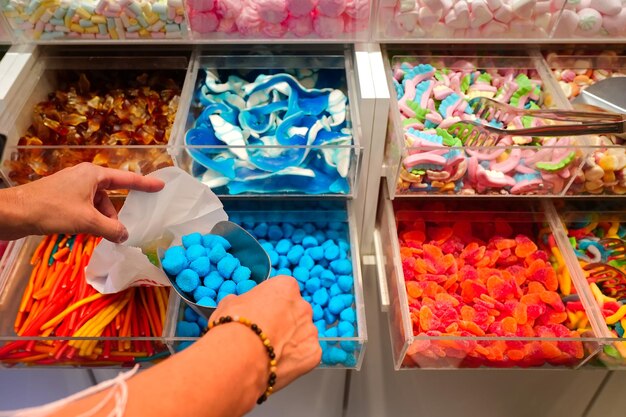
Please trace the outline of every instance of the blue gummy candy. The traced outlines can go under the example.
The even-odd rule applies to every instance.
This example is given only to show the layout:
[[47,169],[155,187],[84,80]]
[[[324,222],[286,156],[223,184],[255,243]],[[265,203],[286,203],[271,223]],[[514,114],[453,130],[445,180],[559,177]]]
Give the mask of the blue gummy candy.
[[222,246],[226,250],[231,248],[230,242],[223,237],[218,235],[211,234],[207,234],[202,236],[202,245],[209,250],[213,248],[214,246],[218,245]]
[[313,295],[313,299],[315,303],[323,307],[327,305],[329,298],[328,291],[324,288],[317,290]]
[[354,283],[353,277],[350,275],[342,275],[337,278],[337,283],[340,289],[344,292],[349,292],[352,290]]
[[334,324],[337,320],[337,316],[332,313],[328,310],[325,310],[324,313],[324,319],[328,325],[330,325]]
[[313,260],[317,261],[321,260],[324,256],[324,250],[321,246],[318,246],[307,249],[307,253]]
[[243,281],[249,280],[251,276],[251,271],[248,267],[242,266],[238,266],[232,274],[232,280],[237,283],[239,283]]
[[276,252],[281,255],[284,255],[288,253],[292,246],[292,242],[290,240],[286,239],[282,239],[276,244],[275,248]]
[[[351,354],[348,354],[346,360],[343,361],[344,366],[349,367],[355,367],[357,364],[357,360],[355,356]],[[344,342],[347,343],[355,343],[353,342]]]
[[230,278],[235,270],[240,265],[240,261],[236,258],[229,254],[229,255],[221,259],[217,265],[217,269],[221,276],[226,279]]
[[259,242],[261,243],[261,247],[267,252],[274,251],[274,247],[272,243],[268,242]]
[[234,281],[226,280],[220,287],[218,293],[235,294],[237,285]]
[[319,265],[315,265],[310,271],[310,276],[313,277],[320,277],[321,273],[325,270],[323,266]]
[[224,281],[224,280],[218,271],[212,271],[204,280],[204,286],[205,286],[216,291],[218,290]]
[[166,273],[173,276],[177,275],[184,269],[188,267],[188,261],[184,255],[167,255],[167,252],[165,258],[162,260],[161,264]]
[[304,282],[298,281],[297,281],[299,289],[301,295],[303,294],[305,290],[305,286]]
[[319,221],[318,222],[314,222],[314,225],[319,229],[325,229],[327,226],[327,222]]
[[340,297],[341,296],[335,296],[330,299],[328,306],[328,311],[329,311],[333,314],[337,315],[343,311],[346,307],[343,301]]
[[321,273],[320,275],[320,279],[323,286],[327,288],[331,287],[337,280],[334,273],[329,270],[324,269]]
[[230,295],[233,295],[233,293],[222,292],[218,292],[217,298],[216,300],[218,304],[226,297]]
[[202,235],[199,233],[192,233],[182,237],[182,243],[184,247],[188,249],[189,248],[194,245],[201,245],[202,243]]
[[345,252],[349,251],[350,247],[349,243],[344,239],[339,239],[338,242],[339,248],[342,250],[347,251]]
[[[343,350],[349,353],[351,353],[355,351],[357,346],[357,343],[353,341],[347,341],[343,342],[340,342],[340,345]],[[346,337],[348,336],[340,335],[340,337]]]
[[282,268],[276,271],[276,273],[277,276],[280,275],[292,276],[292,272],[291,269],[287,268]]
[[189,268],[193,270],[201,277],[205,277],[210,273],[211,269],[211,264],[209,258],[204,256],[197,259],[190,263]]
[[342,229],[343,225],[343,223],[339,222],[329,222],[328,227],[328,229],[337,231]]
[[175,352],[180,352],[191,346],[194,343],[191,341],[183,341],[178,344],[175,349],[177,351]]
[[305,296],[302,296],[303,300],[305,300],[307,303],[312,304],[312,297],[307,295],[303,295]]
[[356,320],[356,314],[353,308],[345,308],[340,314],[341,321],[342,320],[347,322],[354,323]]
[[240,282],[239,282],[236,287],[237,295],[241,295],[249,291],[257,285],[255,281],[249,280],[245,280]]
[[293,276],[298,281],[303,283],[307,281],[309,277],[309,270],[303,267],[299,266],[293,269]]
[[164,258],[168,258],[171,257],[175,258],[180,257],[185,257],[185,249],[181,246],[172,246],[166,250],[164,254]]
[[284,268],[288,268],[291,264],[287,257],[287,256],[282,255],[280,256],[279,257],[278,264],[278,268],[280,269]]
[[304,268],[308,270],[311,270],[315,264],[315,262],[311,257],[307,255],[303,255],[300,260],[298,264],[299,266]]
[[296,265],[300,260],[305,251],[303,247],[300,245],[294,245],[289,251],[287,254],[287,258],[290,263]]
[[[338,337],[338,332],[336,327],[331,327],[326,330],[323,337],[334,338]],[[328,321],[325,322],[328,323]]]
[[313,247],[318,246],[319,243],[318,242],[313,236],[307,236],[303,239],[302,244],[302,245],[305,249]]
[[339,259],[341,260],[336,260],[331,262],[330,265],[331,270],[337,274],[342,275],[347,275],[352,273],[352,264],[349,260],[343,259]]
[[313,310],[313,320],[316,321],[323,319],[324,315],[324,312],[321,306],[314,304],[312,308]]
[[206,329],[208,326],[208,320],[204,317],[200,316],[197,321],[196,321],[201,329]]
[[258,238],[265,238],[267,235],[268,229],[268,225],[265,223],[259,223],[253,230],[253,234]]
[[335,347],[331,347],[327,350],[328,354],[329,362],[334,365],[339,364],[341,364],[347,360],[348,356],[348,354],[343,350],[339,348]]
[[319,320],[314,322],[315,327],[318,329],[318,335],[319,337],[323,337],[326,330],[326,322],[323,320]]
[[295,232],[295,227],[290,223],[283,223],[282,227],[283,235],[284,238],[288,239],[292,237],[294,230]]
[[327,229],[326,234],[327,239],[331,240],[335,240],[339,238],[340,237],[340,233],[338,231],[334,230],[328,230]]
[[198,286],[200,282],[200,278],[196,272],[190,269],[185,269],[179,273],[176,278],[176,283],[179,288],[183,291],[189,293],[193,292]]
[[313,233],[313,237],[318,241],[316,242],[323,242],[326,240],[326,236],[324,232],[320,230],[318,230]]
[[189,322],[193,322],[197,321],[200,316],[192,308],[188,307],[187,306],[184,310],[184,320]]
[[279,256],[277,252],[273,250],[269,251],[267,251],[272,266],[277,266],[279,261]]
[[341,334],[343,338],[344,337],[354,337],[355,331],[355,329],[351,322],[344,321],[340,321],[337,327],[339,334]]
[[272,240],[276,240],[276,241],[282,238],[283,237],[283,233],[281,228],[277,225],[273,225],[269,227],[268,234],[267,234],[269,239]]
[[340,250],[339,252],[339,247],[335,245],[334,245],[327,247],[324,252],[324,258],[330,261],[332,261],[338,258],[339,256]]
[[342,294],[342,291],[336,283],[330,286],[330,297]]
[[332,246],[336,246],[336,245],[333,240],[329,239],[325,240],[320,246],[325,250],[329,247]]
[[176,335],[179,337],[198,337],[200,334],[200,328],[197,323],[193,322],[182,321],[177,324]]
[[309,278],[306,282],[305,286],[307,291],[311,294],[315,293],[316,291],[320,289],[321,285],[319,278]]
[[218,264],[220,260],[222,260],[227,254],[227,253],[224,247],[220,245],[217,245],[213,246],[208,255],[208,257],[213,264]]
[[342,301],[345,307],[351,307],[354,301],[354,296],[351,294],[341,294],[337,296],[342,300]]
[[199,303],[199,299],[200,300],[206,297],[213,299],[216,297],[216,291],[205,286],[198,286],[194,292],[193,295],[195,300]]
[[217,307],[217,302],[211,297],[207,297],[209,296],[201,298],[197,303],[199,305],[205,307],[213,308]]
[[324,352],[327,350],[328,346],[328,342],[320,340],[319,343],[320,347],[323,353]]
[[300,244],[306,236],[306,232],[302,229],[295,229],[291,237],[292,242],[295,244]]
[[186,252],[186,258],[191,262],[199,258],[207,255],[206,249],[201,245],[196,244],[189,247]]
[[307,234],[311,234],[316,230],[315,226],[311,223],[305,223],[302,227],[302,228]]

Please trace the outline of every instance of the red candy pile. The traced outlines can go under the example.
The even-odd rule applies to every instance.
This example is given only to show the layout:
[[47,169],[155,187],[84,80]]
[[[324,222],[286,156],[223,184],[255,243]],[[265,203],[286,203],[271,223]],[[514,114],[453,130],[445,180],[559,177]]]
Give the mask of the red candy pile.
[[[399,222],[401,255],[414,336],[457,336],[461,339],[418,339],[409,347],[404,366],[451,366],[460,367],[493,366],[538,366],[546,364],[563,365],[577,363],[584,355],[582,343],[578,340],[579,334],[565,326],[569,316],[558,292],[559,280],[546,252],[542,250],[525,234],[521,234],[505,222],[472,223],[461,221],[445,226],[428,224],[423,221]],[[567,338],[571,340],[509,340],[516,337],[555,338]],[[498,337],[491,340],[475,340],[476,337]]]

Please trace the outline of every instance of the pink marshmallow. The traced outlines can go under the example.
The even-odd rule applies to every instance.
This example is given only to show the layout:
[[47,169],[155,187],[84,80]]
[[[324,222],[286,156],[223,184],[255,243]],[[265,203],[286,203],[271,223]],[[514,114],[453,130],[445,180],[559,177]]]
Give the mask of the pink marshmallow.
[[218,26],[217,31],[223,33],[233,33],[237,31],[236,23],[234,18],[230,18],[228,19],[221,19]]
[[452,6],[452,0],[422,0],[421,3],[425,6],[429,7],[431,10],[435,11],[439,11],[441,10],[445,12],[445,11],[449,10]]
[[215,5],[215,0],[187,0],[187,4],[190,10],[193,11],[197,12],[202,11],[209,11],[213,9]]
[[410,12],[401,13],[396,16],[396,21],[399,26],[405,31],[409,33],[413,32],[417,28],[419,15],[418,15],[418,11],[414,10]]
[[509,28],[507,25],[494,20],[486,24],[481,28],[481,32],[485,37],[489,37],[506,33],[508,32]]
[[605,15],[609,16],[613,16],[619,14],[622,9],[622,2],[619,0],[593,0],[593,6],[596,10]]
[[350,17],[354,19],[365,19],[369,17],[370,11],[369,0],[347,0],[346,5],[345,13]]
[[277,24],[283,22],[288,16],[286,0],[256,0],[256,7],[259,13],[259,16],[266,22],[272,24]]
[[299,17],[309,15],[317,5],[317,0],[287,0],[287,9],[292,17]]
[[363,32],[367,30],[369,26],[369,18],[361,19],[354,19],[348,16],[344,16],[344,31],[347,33],[356,33]]
[[601,14],[597,10],[589,8],[580,10],[578,13],[579,19],[576,35],[585,36],[593,35],[597,34],[602,26],[603,19]]
[[263,33],[269,37],[274,38],[283,38],[287,31],[287,26],[283,24],[279,23],[264,23],[261,27]]
[[340,36],[344,31],[344,22],[343,18],[339,17],[329,17],[320,15],[315,18],[313,25],[315,32],[320,36],[324,38],[336,38]]
[[550,11],[554,13],[562,10],[567,1],[568,0],[551,0],[551,7]]
[[471,28],[478,28],[491,21],[494,16],[488,5],[485,0],[476,0],[472,3],[471,24]]
[[454,29],[465,29],[469,27],[470,23],[470,18],[469,7],[465,1],[462,0],[454,5],[453,9],[449,11],[445,18],[445,23]]
[[189,14],[189,20],[192,30],[202,34],[214,32],[217,29],[219,22],[218,18],[216,14],[212,12],[193,12]]
[[512,0],[510,3],[511,9],[515,15],[521,19],[526,20],[530,19],[533,13],[536,1],[537,0]]
[[237,17],[235,21],[238,30],[241,34],[245,35],[250,34],[259,33],[262,21],[256,8],[250,7],[245,7]]
[[346,0],[319,0],[318,6],[318,10],[320,14],[327,17],[331,17],[335,18],[340,16],[346,8]]
[[494,16],[496,20],[502,23],[508,24],[514,17],[513,11],[509,5],[504,4],[504,5],[497,10]]
[[311,18],[307,16],[303,17],[293,17],[287,20],[287,27],[289,32],[292,33],[298,37],[305,37],[311,34],[313,30],[313,22]]
[[578,25],[580,19],[577,13],[571,10],[563,10],[563,11],[555,29],[554,36],[558,38],[567,38],[572,36],[575,32]]
[[442,17],[443,10],[434,11],[427,7],[423,7],[419,9],[418,16],[418,20],[420,27],[427,29],[431,28],[434,25],[439,22]]
[[623,8],[617,15],[609,16],[604,16],[603,21],[603,26],[610,36],[620,36],[626,34],[626,8]]
[[551,3],[549,0],[547,1],[538,1],[535,7],[535,13],[538,14],[548,13],[552,13],[551,7]]
[[222,18],[229,19],[236,19],[240,13],[242,9],[242,0],[217,0],[216,5],[216,11]]

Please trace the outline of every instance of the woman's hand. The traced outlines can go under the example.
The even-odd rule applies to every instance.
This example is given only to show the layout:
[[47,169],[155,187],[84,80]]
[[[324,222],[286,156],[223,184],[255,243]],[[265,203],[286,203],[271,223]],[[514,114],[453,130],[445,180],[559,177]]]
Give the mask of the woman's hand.
[[128,232],[122,223],[118,221],[116,211],[105,190],[128,189],[154,193],[164,188],[164,183],[158,179],[146,177],[126,171],[117,170],[86,163],[82,163],[31,183],[1,191],[8,195],[1,201],[9,206],[4,210],[14,210],[18,215],[16,224],[6,226],[9,232],[8,240],[31,234],[45,235],[55,233],[88,233],[100,236],[113,242],[120,243],[128,239]]
[[[277,357],[277,382],[276,389],[281,389],[297,378],[312,370],[319,364],[321,357],[321,349],[319,344],[317,328],[313,324],[311,306],[301,298],[297,282],[294,278],[286,276],[277,276],[266,281],[241,296],[229,296],[223,299],[212,316],[212,320],[225,316],[239,316],[247,318],[258,325],[268,337]],[[228,324],[228,326],[236,326],[239,324]]]

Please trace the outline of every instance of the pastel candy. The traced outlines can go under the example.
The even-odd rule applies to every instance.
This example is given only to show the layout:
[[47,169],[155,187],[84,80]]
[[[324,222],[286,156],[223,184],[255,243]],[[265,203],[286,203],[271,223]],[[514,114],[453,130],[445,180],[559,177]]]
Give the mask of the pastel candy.
[[214,245],[208,254],[208,257],[210,261],[214,264],[218,264],[220,260],[222,260],[225,256],[226,258],[227,253],[223,246],[219,245]]
[[190,24],[194,31],[203,34],[208,34],[214,32],[218,29],[219,24],[219,20],[217,16],[214,12],[210,11],[198,11],[189,14]]
[[354,283],[353,277],[349,275],[342,275],[338,277],[337,283],[340,289],[344,292],[349,292],[352,290]]
[[215,0],[187,0],[187,5],[191,8],[195,10],[202,11],[208,11],[212,10],[215,4]]
[[346,0],[318,0],[318,10],[321,15],[329,17],[337,17],[341,15],[344,11],[346,7]]
[[230,250],[231,246],[230,242],[223,237],[218,235],[208,234],[202,236],[202,245],[208,249],[212,249],[216,245],[222,246],[226,250]]
[[330,263],[331,270],[337,274],[345,275],[348,274],[352,273],[352,264],[349,260],[343,259],[339,260],[335,260]]
[[577,13],[579,17],[577,33],[584,35],[593,35],[597,33],[602,26],[603,19],[601,14],[596,10],[591,8],[587,8],[581,10]]
[[[315,8],[316,0],[287,0],[287,8],[291,16],[295,17],[299,17],[307,15]],[[306,19],[306,20],[310,22],[310,19]]]
[[164,254],[164,258],[176,258],[185,257],[185,251],[183,247],[179,246],[172,246],[166,250]]
[[313,320],[316,321],[323,319],[324,313],[322,307],[316,304],[314,304],[312,308],[313,314]]
[[197,301],[197,303],[198,305],[210,308],[214,308],[217,307],[217,303],[213,297],[204,297]]
[[308,292],[312,294],[319,290],[321,286],[321,281],[317,278],[311,278],[306,281],[305,287]]
[[346,5],[345,14],[352,18],[356,20],[363,20],[367,22],[367,17],[369,16],[370,8],[370,4],[369,0],[347,0]]
[[177,275],[184,269],[188,267],[188,262],[185,256],[177,254],[178,255],[170,255],[168,256],[166,251],[166,257],[162,260],[161,264],[163,268],[168,274],[173,275]]
[[536,1],[537,0],[512,0],[511,4],[511,9],[516,16],[521,19],[526,20],[530,19],[533,13]]
[[306,268],[301,266],[297,266],[299,267],[294,268],[293,273],[294,278],[299,281],[303,283],[307,281],[309,277],[309,270]]
[[554,33],[555,37],[564,38],[571,36],[575,33],[578,27],[579,22],[580,18],[578,14],[574,11],[565,9],[562,13]]
[[485,0],[475,0],[471,6],[471,27],[476,28],[480,27],[492,20],[494,16],[492,12],[487,4]]
[[313,23],[314,30],[320,37],[325,38],[335,38],[344,32],[344,22],[343,18],[339,17],[333,17],[325,16],[320,14],[320,15],[316,17]]
[[287,9],[287,4],[285,0],[256,0],[256,5],[259,12],[259,16],[266,22],[275,24],[283,22],[287,18],[288,14]]
[[356,316],[355,311],[351,308],[345,308],[340,314],[341,321],[342,320],[347,322],[354,323],[356,320]]
[[237,284],[233,281],[227,280],[222,283],[222,284],[219,289],[218,293],[231,294],[235,294],[236,292]]
[[283,255],[287,254],[290,250],[292,246],[292,242],[288,239],[281,239],[277,244],[275,248],[276,252],[281,255]]
[[603,28],[607,31],[609,35],[616,36],[620,36],[626,33],[626,8],[620,10],[619,14],[604,16],[603,19]]
[[313,301],[317,304],[323,307],[326,306],[329,300],[329,296],[328,291],[324,288],[317,290],[313,295]]
[[610,16],[617,15],[622,9],[622,2],[619,0],[593,0],[593,7],[599,12],[605,15]]

